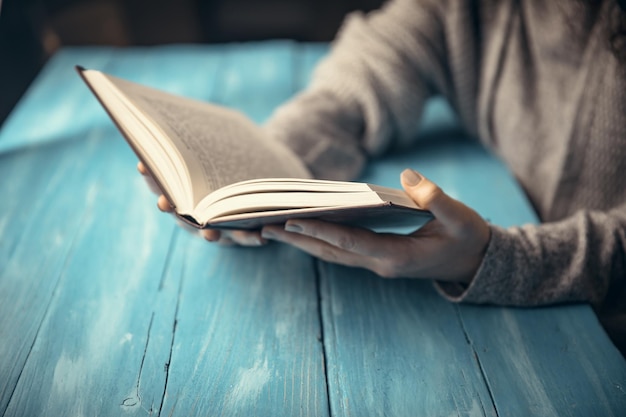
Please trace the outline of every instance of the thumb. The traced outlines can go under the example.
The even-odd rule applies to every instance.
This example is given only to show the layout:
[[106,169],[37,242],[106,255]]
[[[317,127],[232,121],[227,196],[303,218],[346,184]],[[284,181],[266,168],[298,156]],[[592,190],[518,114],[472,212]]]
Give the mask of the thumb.
[[432,182],[414,170],[406,169],[401,174],[401,182],[405,191],[419,207],[431,211],[436,218],[445,223],[456,223],[464,214],[464,207],[461,203],[444,193],[442,189]]

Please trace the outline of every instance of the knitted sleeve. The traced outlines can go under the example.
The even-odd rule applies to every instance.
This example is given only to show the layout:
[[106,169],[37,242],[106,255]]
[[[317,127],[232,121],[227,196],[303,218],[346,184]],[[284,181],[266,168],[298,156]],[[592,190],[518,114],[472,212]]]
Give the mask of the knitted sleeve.
[[533,306],[576,301],[589,302],[603,318],[626,312],[626,203],[608,211],[581,211],[563,221],[505,229],[491,225],[492,236],[481,266],[470,285],[466,287],[459,285],[436,283],[440,292],[453,301],[519,306]]
[[379,154],[389,146],[408,141],[415,136],[425,99],[436,92],[445,92],[449,84],[442,14],[445,1],[425,0],[393,0],[382,8],[369,14],[353,13],[346,20],[329,55],[317,68],[310,87],[275,112],[265,127],[273,137],[285,143],[303,159],[313,174],[317,178],[353,179],[359,175],[369,156]]

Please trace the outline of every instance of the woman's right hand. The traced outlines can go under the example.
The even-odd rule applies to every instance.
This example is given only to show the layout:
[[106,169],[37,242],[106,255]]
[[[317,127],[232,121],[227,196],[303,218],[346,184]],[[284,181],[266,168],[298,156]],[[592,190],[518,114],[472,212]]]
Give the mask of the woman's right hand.
[[[266,244],[267,240],[261,237],[260,231],[230,230],[224,230],[204,229],[199,231],[207,241],[214,242],[225,245],[260,246]],[[142,162],[138,161],[137,168],[146,181],[150,189],[158,196],[157,205],[162,212],[173,213],[173,209],[169,202]],[[196,229],[179,220],[179,223],[188,230],[196,232]]]

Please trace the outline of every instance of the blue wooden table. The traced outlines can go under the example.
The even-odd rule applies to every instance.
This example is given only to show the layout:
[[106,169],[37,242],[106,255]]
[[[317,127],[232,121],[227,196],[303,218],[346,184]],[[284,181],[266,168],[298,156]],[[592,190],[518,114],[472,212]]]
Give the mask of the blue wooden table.
[[[178,228],[171,217],[157,211],[155,200],[135,170],[135,157],[72,68],[77,63],[174,92],[237,107],[259,122],[306,84],[313,66],[327,51],[326,46],[271,42],[245,45],[161,47],[150,49],[63,49],[48,64],[0,131],[0,416],[110,416],[133,415],[180,416],[626,416],[626,362],[613,347],[588,306],[578,304],[529,310],[452,304],[440,298],[429,282],[379,279],[368,272],[321,263],[289,247],[273,244],[259,249],[229,248],[212,245]],[[398,173],[406,167],[415,167],[496,224],[509,225],[536,222],[534,214],[507,170],[487,153],[449,128],[454,123],[442,102],[434,100],[428,108],[422,142],[411,152],[390,156],[373,164],[363,180],[398,187]]]

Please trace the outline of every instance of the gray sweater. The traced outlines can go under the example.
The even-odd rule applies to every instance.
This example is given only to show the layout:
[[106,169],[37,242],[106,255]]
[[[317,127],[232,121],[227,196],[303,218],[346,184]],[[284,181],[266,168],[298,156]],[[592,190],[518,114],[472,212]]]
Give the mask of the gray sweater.
[[505,229],[491,225],[491,239],[481,266],[469,287],[438,283],[438,290],[452,301],[522,306],[581,301],[591,303],[603,324],[622,352],[626,352],[626,68],[615,58],[608,45],[607,19],[614,2],[606,1],[596,10],[576,0],[395,0],[367,16],[357,13],[350,15],[333,46],[331,54],[317,69],[310,88],[276,111],[266,128],[293,149],[318,177],[345,179],[356,178],[370,155],[379,155],[391,146],[410,144],[416,137],[420,112],[427,97],[443,93],[457,111],[466,129],[499,155],[506,162],[526,192],[543,223]]

